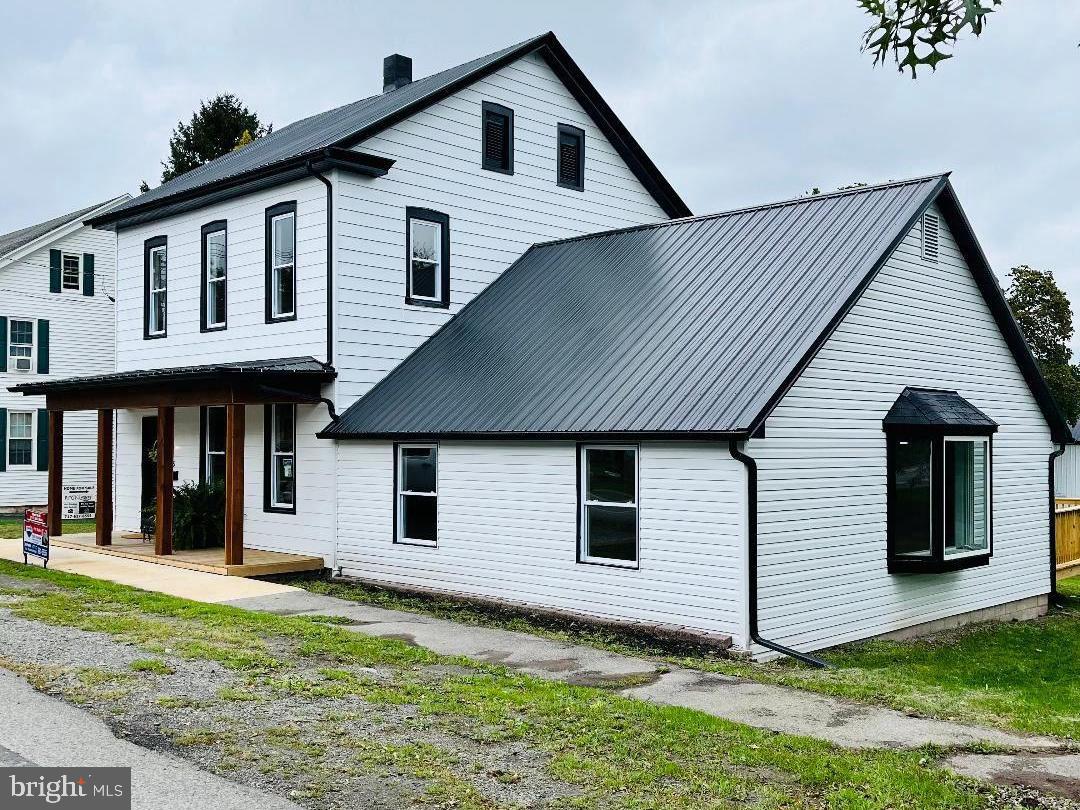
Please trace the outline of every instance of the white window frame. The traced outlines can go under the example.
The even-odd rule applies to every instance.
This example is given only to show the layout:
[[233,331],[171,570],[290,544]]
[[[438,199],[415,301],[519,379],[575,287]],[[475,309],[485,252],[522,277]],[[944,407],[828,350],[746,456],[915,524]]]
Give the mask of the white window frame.
[[[270,505],[272,509],[281,510],[295,510],[297,497],[296,455],[297,449],[297,412],[296,405],[291,403],[274,403],[271,407],[270,444]],[[278,417],[278,408],[286,407],[292,409],[292,450],[288,452],[276,450],[276,428]],[[291,457],[292,461],[293,474],[292,478],[293,484],[292,502],[277,501],[278,466],[277,461],[279,457]]]
[[[36,437],[37,427],[36,422],[37,416],[36,411],[8,410],[7,433],[4,446],[5,460],[8,470],[19,470],[36,469],[37,445]],[[16,464],[11,461],[10,449],[12,440],[26,440],[26,437],[12,437],[12,431],[15,415],[26,415],[30,417],[30,461],[25,464]]]
[[[966,436],[944,436],[944,442],[982,444],[985,449],[985,463],[986,487],[984,496],[986,544],[984,548],[965,551],[949,551],[947,546],[943,546],[942,555],[943,560],[961,559],[967,557],[985,555],[989,554],[991,550],[991,540],[992,522],[990,513],[992,508],[992,467],[990,438],[986,436],[976,435]],[[942,543],[947,535],[947,522],[951,517],[942,508]],[[941,476],[945,475],[944,459],[941,465]],[[972,521],[974,524],[974,496],[972,502]],[[945,458],[949,457],[946,452]]]
[[[227,298],[228,262],[227,229],[223,227],[217,230],[207,232],[203,237],[204,242],[203,248],[206,252],[206,279],[205,302],[206,310],[204,314],[207,329],[219,329],[227,326],[227,311],[220,314],[223,318],[219,321],[212,321],[210,317],[212,307],[214,284],[220,284],[225,286]],[[211,237],[222,235],[225,253],[225,274],[216,279],[211,277],[211,262],[208,242]]]
[[[640,446],[632,444],[602,444],[582,444],[579,449],[579,463],[580,473],[578,498],[579,502],[578,519],[580,528],[579,547],[579,562],[631,569],[637,569],[640,565],[640,494]],[[589,506],[632,508],[635,514],[635,555],[632,561],[592,556],[587,553],[588,545],[588,529],[587,510]],[[634,491],[632,503],[623,503],[588,500],[588,454],[589,450],[628,450],[634,452]]]
[[[32,374],[36,372],[37,347],[36,331],[37,327],[37,320],[28,318],[8,318],[7,350],[8,352],[7,363],[10,372],[20,374]],[[27,345],[22,343],[16,344],[13,339],[14,325],[18,323],[31,323],[30,338],[30,365],[28,369],[19,369],[16,361],[18,357],[11,352],[15,346],[23,347]]]
[[[439,530],[438,525],[439,456],[439,448],[437,443],[406,443],[396,445],[395,456],[395,485],[396,523],[394,533],[394,541],[399,544],[429,547],[437,547]],[[432,497],[436,499],[436,537],[434,541],[424,539],[410,538],[406,537],[404,531],[404,504],[406,496],[415,496]],[[404,476],[405,466],[403,462],[405,449],[430,449],[434,452],[435,472],[435,492],[412,491],[404,489]]]
[[[149,289],[148,304],[149,308],[147,324],[147,331],[150,336],[159,336],[167,334],[168,308],[168,258],[167,245],[159,245],[149,249]],[[163,253],[165,264],[165,278],[163,287],[155,287],[154,256],[158,253]],[[159,295],[165,295],[165,309],[163,319],[159,329],[152,329],[153,321],[157,310],[154,297]]]
[[[296,275],[296,260],[298,251],[295,212],[288,211],[271,217],[270,221],[271,235],[271,302],[271,319],[282,319],[295,317],[296,313],[297,282]],[[291,263],[275,264],[274,260],[277,254],[276,237],[277,232],[276,223],[285,219],[291,220],[293,233],[293,259]],[[279,271],[287,267],[291,268],[292,274],[292,309],[288,311],[278,311],[277,295]]]
[[[61,252],[61,291],[81,292],[83,271],[82,262],[82,255],[77,253]],[[70,258],[75,259],[76,265],[76,282],[74,286],[68,286],[65,279],[66,261]]]
[[[409,243],[410,247],[409,266],[410,277],[409,282],[410,298],[420,300],[442,303],[442,275],[443,271],[442,254],[443,227],[442,223],[420,218],[414,216],[409,219]],[[426,263],[435,263],[434,294],[431,296],[421,295],[416,292],[415,280],[413,276],[413,265],[416,260]],[[416,242],[413,229],[418,225],[428,226],[435,229],[435,256],[434,260],[416,257],[415,252]]]

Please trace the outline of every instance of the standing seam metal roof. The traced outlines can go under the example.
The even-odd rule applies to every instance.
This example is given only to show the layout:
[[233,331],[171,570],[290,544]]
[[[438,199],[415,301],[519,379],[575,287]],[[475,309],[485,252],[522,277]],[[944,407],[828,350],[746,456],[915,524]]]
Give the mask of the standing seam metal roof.
[[899,239],[948,182],[942,175],[569,239],[535,246],[324,432],[325,436],[636,434],[745,434]]

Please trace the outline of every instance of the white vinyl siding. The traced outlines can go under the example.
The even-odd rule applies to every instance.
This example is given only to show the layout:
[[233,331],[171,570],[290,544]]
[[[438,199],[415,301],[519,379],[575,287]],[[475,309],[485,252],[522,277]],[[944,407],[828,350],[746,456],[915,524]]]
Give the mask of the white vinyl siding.
[[[922,258],[920,227],[916,225],[766,422],[764,439],[751,440],[748,451],[759,464],[760,623],[763,636],[798,649],[816,649],[1049,592],[1047,460],[1052,448],[1048,427],[942,218],[939,228],[939,255],[936,264]],[[885,438],[880,420],[907,385],[954,390],[1001,425],[993,440],[993,556],[990,565],[948,574],[890,575],[886,569],[886,489]]]
[[[541,57],[529,55],[357,145],[356,149],[396,160],[386,177],[369,180],[337,172],[334,177],[338,227],[334,237],[337,257],[337,332],[338,406],[349,406],[536,242],[661,220],[668,218]],[[448,309],[405,305],[405,207],[425,207],[448,215],[451,228],[449,273],[450,300]],[[514,110],[514,175],[481,169],[481,105],[486,99]],[[555,184],[557,123],[570,124],[585,130],[586,191],[562,188]]]
[[[28,397],[7,390],[9,386],[58,378],[111,372],[114,368],[114,306],[105,295],[114,295],[115,233],[82,227],[0,268],[0,315],[12,320],[33,321],[34,355],[30,373],[16,372],[10,356],[7,373],[0,373],[0,409],[35,412],[45,406],[45,396]],[[66,412],[64,423],[64,482],[74,486],[93,486],[96,481],[96,412]],[[81,256],[89,252],[95,256],[96,296],[50,293],[50,249],[58,249],[64,254]],[[0,472],[0,507],[19,508],[44,505],[47,499],[47,471],[38,471],[35,464]],[[37,322],[40,318],[49,321],[49,374],[37,374],[38,331]],[[139,294],[141,301],[142,263],[140,256],[138,268]],[[141,339],[142,323],[140,306],[136,324]]]
[[440,442],[438,450],[438,548],[426,548],[394,543],[394,446],[388,442],[344,441],[338,443],[339,522],[337,563],[346,574],[389,584],[427,588],[569,611],[601,618],[680,625],[734,636],[737,644],[744,643],[745,471],[720,443],[642,443],[639,450],[639,570],[577,563],[578,513],[578,448],[573,442]]
[[[174,367],[228,361],[259,360],[310,355],[323,360],[326,355],[326,189],[318,180],[303,180],[118,232],[117,371]],[[296,319],[266,324],[265,209],[274,205],[294,198],[297,202],[295,251]],[[212,220],[228,220],[228,329],[201,333],[201,226]],[[146,239],[167,236],[169,273],[167,337],[143,341],[143,245]]]
[[1055,496],[1063,498],[1080,498],[1080,444],[1071,444],[1066,446],[1064,453],[1055,460]]

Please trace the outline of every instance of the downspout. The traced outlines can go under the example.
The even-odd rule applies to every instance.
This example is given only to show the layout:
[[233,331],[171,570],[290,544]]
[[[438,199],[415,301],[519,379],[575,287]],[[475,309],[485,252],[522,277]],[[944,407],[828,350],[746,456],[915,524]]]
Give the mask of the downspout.
[[798,660],[815,668],[828,668],[828,664],[822,660],[761,637],[758,627],[758,586],[757,477],[757,465],[754,459],[739,449],[737,440],[731,439],[729,443],[729,451],[732,457],[744,465],[747,471],[747,523],[748,545],[747,550],[748,564],[749,635],[752,641],[766,648]]
[[1064,454],[1066,448],[1066,444],[1062,444],[1049,454],[1048,461],[1049,525],[1049,553],[1051,589],[1049,596],[1050,601],[1056,601],[1058,596],[1057,589],[1056,530],[1056,522],[1055,463],[1057,458]]
[[333,187],[331,181],[322,174],[314,170],[311,160],[306,162],[306,169],[310,175],[320,180],[326,187],[326,334],[326,361],[327,365],[333,366],[333,351],[334,347],[333,330],[334,283],[333,266]]

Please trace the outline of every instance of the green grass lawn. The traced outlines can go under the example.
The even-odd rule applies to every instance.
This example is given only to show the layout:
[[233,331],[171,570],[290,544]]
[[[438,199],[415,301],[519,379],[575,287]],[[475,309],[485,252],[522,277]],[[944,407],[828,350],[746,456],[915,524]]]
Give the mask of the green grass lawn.
[[[23,527],[23,519],[19,517],[0,517],[0,539],[18,539],[22,537]],[[87,533],[94,532],[96,523],[94,519],[77,519],[73,520],[64,520],[63,525],[64,534]]]
[[821,655],[834,668],[816,671],[787,661],[767,664],[751,664],[708,654],[683,655],[636,638],[574,624],[562,625],[510,612],[473,606],[447,598],[405,595],[368,586],[299,578],[292,582],[317,591],[384,607],[426,613],[463,622],[520,630],[633,655],[646,655],[687,666],[891,706],[904,711],[1080,740],[1080,576],[1058,583],[1065,603],[1040,620],[1028,622],[989,622],[907,642],[872,641],[838,647]]
[[[167,652],[187,658],[216,661],[229,670],[317,697],[321,694],[349,694],[371,705],[417,706],[416,723],[430,723],[513,741],[545,755],[551,775],[576,787],[581,793],[565,806],[614,808],[817,807],[844,808],[975,808],[989,805],[992,792],[936,766],[940,751],[848,751],[819,741],[755,729],[685,709],[659,706],[624,698],[609,690],[545,681],[463,659],[447,659],[397,640],[366,637],[315,617],[286,617],[188,601],[83,577],[0,561],[0,575],[8,579],[0,591],[9,609],[25,619],[108,634],[157,655]],[[326,683],[316,684],[289,676],[302,659],[322,668]],[[491,809],[496,803],[466,791],[443,807]],[[46,591],[26,592],[17,583],[43,579],[53,586]],[[366,677],[364,667],[391,668],[392,680]],[[32,668],[7,660],[2,664],[33,677]],[[244,712],[247,704],[233,700],[228,711]],[[139,668],[161,668],[157,665],[139,659]],[[454,664],[434,673],[429,664]]]

